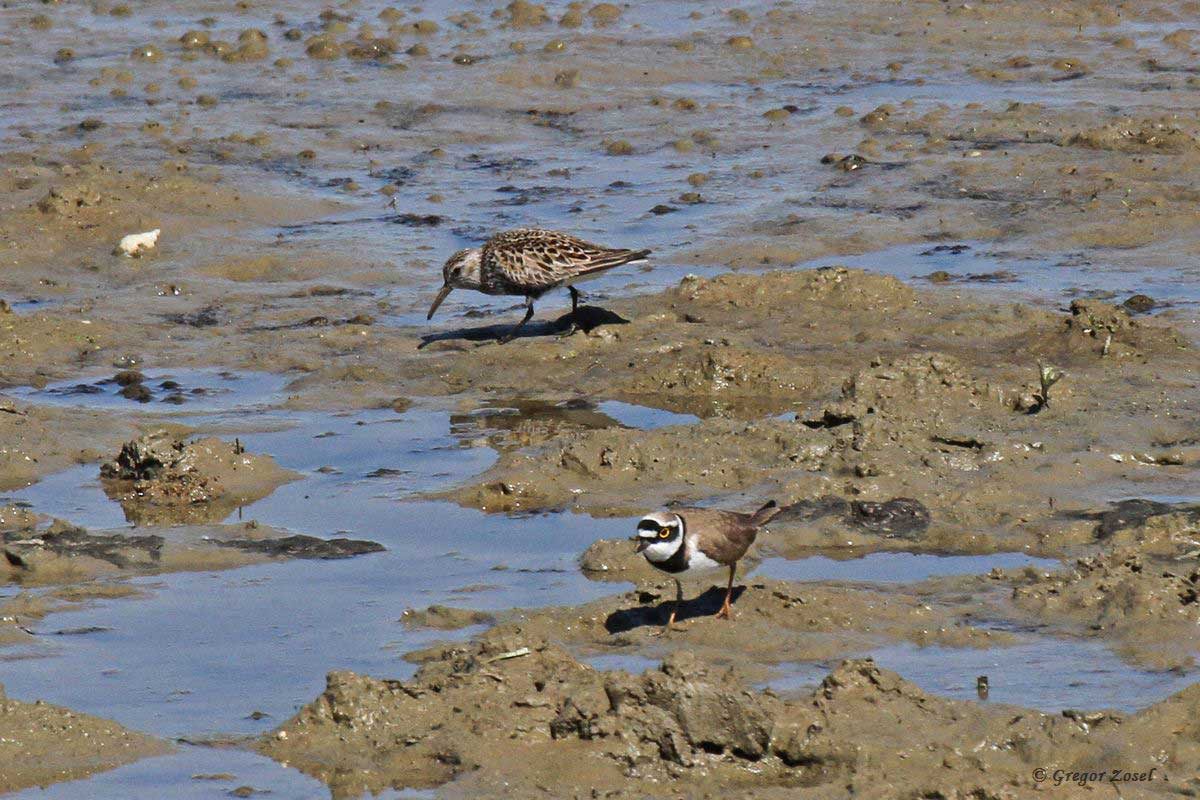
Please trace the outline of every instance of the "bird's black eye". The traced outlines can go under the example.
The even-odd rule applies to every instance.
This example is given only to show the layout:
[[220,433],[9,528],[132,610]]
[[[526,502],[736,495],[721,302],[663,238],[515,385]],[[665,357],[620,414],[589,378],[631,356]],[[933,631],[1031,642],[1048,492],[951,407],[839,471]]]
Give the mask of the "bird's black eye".
[[664,539],[668,539],[671,535],[671,530],[668,528],[662,528],[659,532],[659,538]]

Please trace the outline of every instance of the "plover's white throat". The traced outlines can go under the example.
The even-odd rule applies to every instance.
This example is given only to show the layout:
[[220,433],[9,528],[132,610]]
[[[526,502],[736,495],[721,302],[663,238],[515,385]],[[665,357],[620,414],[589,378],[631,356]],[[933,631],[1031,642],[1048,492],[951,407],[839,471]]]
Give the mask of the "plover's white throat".
[[[717,617],[731,618],[731,597],[737,562],[743,557],[756,537],[758,530],[783,510],[771,501],[752,514],[706,509],[687,508],[648,514],[639,521],[636,534],[637,552],[642,553],[653,566],[674,576],[686,572],[711,569],[724,566],[729,567],[729,579],[723,606],[717,613]],[[682,600],[682,587],[676,576],[676,601],[664,630],[669,630],[674,623],[679,604]]]
[[607,247],[591,243],[569,234],[543,229],[523,228],[496,233],[480,247],[459,250],[449,258],[443,268],[444,285],[435,298],[428,313],[429,320],[448,294],[455,288],[470,289],[493,295],[516,295],[526,297],[526,315],[501,341],[509,341],[533,315],[533,301],[551,289],[567,286],[571,294],[573,315],[578,309],[579,294],[574,285],[615,267],[645,260],[651,251]]

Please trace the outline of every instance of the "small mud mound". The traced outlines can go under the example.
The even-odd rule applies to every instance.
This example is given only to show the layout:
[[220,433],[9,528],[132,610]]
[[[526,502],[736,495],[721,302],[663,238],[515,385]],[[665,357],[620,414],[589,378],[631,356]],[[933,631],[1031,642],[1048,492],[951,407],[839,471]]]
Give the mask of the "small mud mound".
[[[800,426],[772,419],[752,423],[716,418],[685,426],[672,426],[650,431],[620,428],[562,433],[534,450],[504,452],[499,462],[476,483],[452,490],[447,495],[463,505],[492,511],[548,509],[570,504],[586,505],[593,513],[633,514],[658,504],[686,486],[726,490],[747,488],[762,480],[762,464],[790,466],[818,435]],[[638,494],[653,492],[654,500]]]
[[401,622],[410,629],[456,630],[475,625],[489,624],[495,621],[493,616],[483,612],[440,605],[433,605],[423,609],[406,609],[401,616]]
[[126,443],[116,458],[100,466],[106,494],[121,504],[127,518],[137,524],[200,523],[221,521],[235,508],[265,497],[281,485],[299,477],[296,473],[280,468],[270,456],[248,455],[239,444],[211,437],[188,443],[163,429]]
[[5,766],[0,773],[0,794],[37,786],[42,787],[59,781],[76,780],[147,757],[170,752],[171,748],[166,742],[125,729],[117,723],[41,702],[28,703],[7,699],[4,689],[0,684],[0,760]]
[[1200,507],[1195,504],[1170,504],[1144,499],[1122,500],[1101,511],[1075,512],[1065,515],[1093,525],[1078,538],[1106,549],[1076,560],[1070,570],[1047,574],[1030,571],[1017,578],[1012,597],[1018,606],[1046,621],[1069,620],[1095,635],[1110,636],[1126,656],[1143,663],[1165,668],[1191,666],[1200,647],[1200,573],[1195,560],[1200,550]]
[[1079,131],[1066,138],[1065,145],[1099,150],[1141,154],[1156,154],[1163,153],[1178,154],[1200,150],[1200,143],[1195,136],[1173,125],[1147,120],[1128,120]]
[[[745,687],[728,671],[712,669],[684,651],[641,675],[593,670],[546,642],[507,634],[433,651],[412,681],[377,680],[347,672],[330,673],[325,692],[258,745],[260,750],[328,783],[337,797],[392,788],[432,788],[454,779],[465,793],[483,797],[503,786],[505,796],[522,797],[540,793],[564,797],[627,788],[629,779],[639,779],[638,796],[678,796],[700,791],[819,787],[826,797],[876,796],[883,785],[889,796],[1035,796],[1034,766],[1087,765],[1104,757],[1130,769],[1159,768],[1157,789],[1172,775],[1195,774],[1197,737],[1190,726],[1162,725],[1163,720],[1196,710],[1200,693],[1190,689],[1130,719],[1104,712],[1064,712],[1061,716],[932,696],[869,660],[843,661],[810,696],[792,703]],[[963,741],[980,743],[966,755],[960,747]]]

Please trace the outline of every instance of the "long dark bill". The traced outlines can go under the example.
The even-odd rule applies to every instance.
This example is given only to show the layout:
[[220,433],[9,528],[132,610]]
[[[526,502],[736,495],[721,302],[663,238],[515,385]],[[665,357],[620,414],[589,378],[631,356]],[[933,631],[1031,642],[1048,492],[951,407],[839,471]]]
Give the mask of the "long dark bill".
[[431,306],[427,316],[427,320],[431,320],[437,309],[454,287],[445,284],[437,294]]

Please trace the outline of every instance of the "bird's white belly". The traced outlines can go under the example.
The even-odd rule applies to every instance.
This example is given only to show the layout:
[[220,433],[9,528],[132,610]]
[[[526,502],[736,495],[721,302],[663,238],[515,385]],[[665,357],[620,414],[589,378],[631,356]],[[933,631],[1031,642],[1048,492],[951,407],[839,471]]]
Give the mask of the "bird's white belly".
[[695,550],[690,556],[688,560],[688,570],[693,572],[698,571],[706,571],[720,568],[724,566],[708,557],[699,550]]

